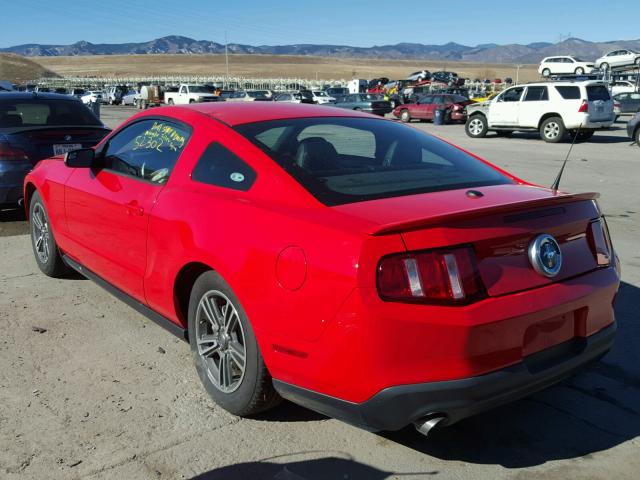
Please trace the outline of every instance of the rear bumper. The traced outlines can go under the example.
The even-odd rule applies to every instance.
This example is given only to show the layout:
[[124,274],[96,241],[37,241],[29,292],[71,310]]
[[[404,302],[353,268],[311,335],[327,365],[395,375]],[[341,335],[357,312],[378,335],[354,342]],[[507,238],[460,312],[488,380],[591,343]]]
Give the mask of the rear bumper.
[[6,162],[0,161],[0,204],[17,204],[18,200],[23,197],[23,184],[26,176],[33,166],[30,162]]
[[274,386],[283,397],[316,411],[369,430],[397,430],[424,417],[442,415],[446,418],[442,424],[449,425],[468,417],[513,401],[548,387],[570,376],[604,356],[613,345],[616,329],[616,322],[588,337],[576,338],[526,357],[520,363],[483,375],[455,380],[396,386],[384,389],[363,403],[350,402],[302,388],[274,379]]

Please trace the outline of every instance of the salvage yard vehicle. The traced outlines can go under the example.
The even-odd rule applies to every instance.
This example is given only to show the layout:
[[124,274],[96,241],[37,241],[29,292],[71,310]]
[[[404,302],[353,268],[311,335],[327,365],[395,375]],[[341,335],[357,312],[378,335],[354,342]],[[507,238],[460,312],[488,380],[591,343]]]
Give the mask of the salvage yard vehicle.
[[640,93],[621,93],[613,96],[614,106],[614,112],[617,120],[620,115],[630,114],[634,114],[640,110]]
[[241,90],[234,92],[226,98],[226,101],[236,102],[239,101],[269,101],[272,99],[268,94],[269,92],[265,90],[247,91]]
[[495,131],[498,135],[507,136],[516,131],[538,131],[541,138],[547,142],[554,143],[562,141],[568,133],[578,135],[579,140],[588,140],[596,130],[609,128],[614,122],[613,102],[605,83],[596,81],[561,81],[536,83],[516,86],[507,89],[488,102],[471,104],[466,107],[467,115],[466,132],[469,137],[480,138],[486,136],[488,131]]
[[103,92],[101,91],[86,91],[80,98],[80,99],[84,104],[95,103],[103,103]]
[[406,123],[414,119],[421,120],[429,120],[433,121],[435,115],[435,111],[440,109],[445,111],[445,124],[451,121],[462,122],[466,121],[465,107],[473,102],[466,97],[458,95],[434,94],[428,94],[420,97],[416,103],[409,103],[397,106],[393,111],[393,115],[397,118]]
[[607,70],[616,68],[634,66],[640,68],[640,53],[626,49],[613,51],[608,53],[602,57],[598,58],[595,62],[595,67],[603,70]]
[[130,118],[93,149],[82,149],[39,162],[25,180],[24,189],[35,259],[43,273],[56,277],[73,268],[189,343],[198,375],[210,395],[221,407],[236,415],[251,415],[272,408],[282,397],[358,426],[375,430],[396,430],[412,423],[423,433],[551,386],[603,356],[611,348],[616,328],[612,306],[619,284],[619,265],[594,193],[570,194],[529,184],[446,142],[403,124],[352,111],[314,105],[226,102],[147,110]]
[[328,103],[335,102],[335,98],[329,95],[324,91],[320,90],[316,90],[312,91],[312,96],[314,103],[319,104],[324,104]]
[[622,80],[616,80],[618,81],[613,81],[609,83],[609,87],[612,95],[616,95],[620,93],[630,93],[637,92],[640,90],[636,84],[630,81]]
[[336,102],[331,106],[369,113],[376,115],[383,116],[392,111],[392,107],[390,102],[385,100],[382,95],[361,93],[359,94],[350,94],[337,98]]
[[64,153],[68,151],[96,145],[109,131],[92,112],[77,99],[68,95],[16,92],[0,94],[0,205],[8,205],[17,206],[23,197],[23,183],[25,176],[40,159]]
[[140,98],[140,93],[136,90],[129,90],[126,94],[122,96],[122,99],[121,104],[125,106],[130,105],[135,106],[137,102]]
[[313,104],[314,102],[313,97],[311,92],[306,90],[302,90],[297,92],[287,92],[278,94],[273,100],[277,102],[290,103],[298,103]]
[[546,57],[541,62],[538,69],[538,73],[545,77],[547,77],[553,74],[574,74],[578,75],[589,74],[595,70],[595,65],[591,62],[586,62],[576,57],[570,56],[555,56],[553,57]]
[[627,132],[629,136],[635,143],[640,148],[640,111],[627,123]]
[[191,84],[181,84],[177,92],[166,92],[164,95],[164,102],[168,105],[181,105],[200,102],[213,102],[221,100],[213,94],[210,88],[203,85]]

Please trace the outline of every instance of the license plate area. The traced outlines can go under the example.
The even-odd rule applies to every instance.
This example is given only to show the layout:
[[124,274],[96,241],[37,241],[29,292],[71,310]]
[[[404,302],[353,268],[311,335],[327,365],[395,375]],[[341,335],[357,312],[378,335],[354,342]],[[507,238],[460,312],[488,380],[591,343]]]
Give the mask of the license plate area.
[[74,144],[53,144],[53,154],[56,155],[61,155],[66,153],[70,151],[77,150],[82,148],[82,144],[78,144],[76,143]]

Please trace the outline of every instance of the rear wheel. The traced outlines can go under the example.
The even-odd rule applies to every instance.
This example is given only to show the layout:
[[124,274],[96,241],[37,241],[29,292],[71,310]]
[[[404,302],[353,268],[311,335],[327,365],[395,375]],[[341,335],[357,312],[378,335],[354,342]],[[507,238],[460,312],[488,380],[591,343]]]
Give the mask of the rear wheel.
[[400,115],[400,119],[403,123],[407,123],[410,122],[411,118],[411,114],[410,113],[407,109],[402,109]]
[[546,142],[551,143],[557,143],[563,140],[566,133],[566,129],[562,120],[560,117],[550,117],[543,121],[540,127],[540,135],[542,139]]
[[279,404],[280,398],[273,388],[271,377],[265,365],[250,322],[235,294],[219,274],[213,271],[204,272],[196,281],[190,296],[188,319],[188,333],[195,366],[199,376],[208,393],[217,404],[234,415],[243,416],[252,415],[269,409]]
[[593,136],[595,132],[594,130],[582,130],[578,133],[577,140],[578,141],[584,141],[588,140],[593,137]]
[[174,103],[173,99],[169,99],[167,103],[169,104],[167,105],[174,105]]
[[465,130],[468,136],[475,138],[481,138],[485,137],[488,130],[487,120],[484,115],[474,115],[468,119],[465,125]]
[[32,246],[37,265],[44,274],[51,277],[61,277],[68,273],[69,269],[64,262],[54,238],[47,212],[39,192],[35,192],[32,197],[30,205],[29,212]]
[[580,67],[576,68],[574,73],[577,75],[581,75],[584,74],[584,68]]

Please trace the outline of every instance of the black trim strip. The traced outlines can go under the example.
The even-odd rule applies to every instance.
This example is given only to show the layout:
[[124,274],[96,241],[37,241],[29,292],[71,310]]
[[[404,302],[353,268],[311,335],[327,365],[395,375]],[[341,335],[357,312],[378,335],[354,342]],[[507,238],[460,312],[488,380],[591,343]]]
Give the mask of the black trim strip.
[[105,280],[93,272],[67,256],[63,255],[62,257],[65,263],[74,270],[83,276],[93,281],[113,295],[137,311],[182,340],[188,342],[188,337],[187,330],[177,325],[172,321],[156,312],[129,295]]

